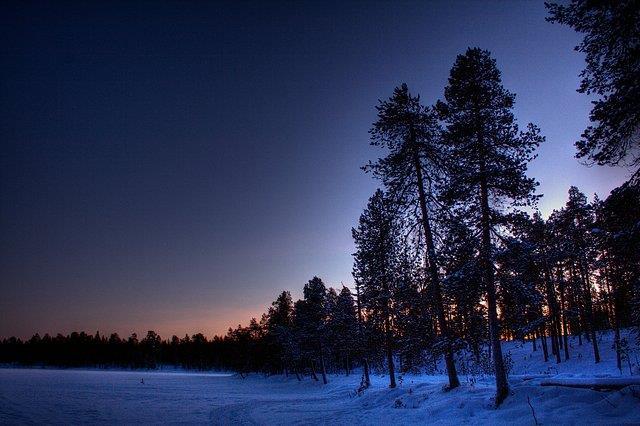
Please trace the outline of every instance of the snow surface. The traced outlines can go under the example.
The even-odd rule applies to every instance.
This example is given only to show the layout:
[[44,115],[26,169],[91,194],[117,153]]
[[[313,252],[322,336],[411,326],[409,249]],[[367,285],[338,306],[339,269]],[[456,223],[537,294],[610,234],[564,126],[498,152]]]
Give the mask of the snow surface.
[[[628,368],[621,373],[616,368],[610,333],[601,338],[602,363],[594,365],[590,345],[586,342],[581,346],[572,340],[571,360],[557,365],[553,360],[543,363],[541,350],[531,352],[531,343],[508,342],[504,344],[505,353],[509,353],[513,361],[513,370],[510,379],[512,393],[498,410],[493,405],[494,384],[491,376],[461,377],[462,387],[445,392],[446,377],[439,375],[403,375],[397,389],[388,389],[388,378],[380,373],[372,376],[372,387],[359,396],[355,393],[361,375],[342,376],[331,375],[326,386],[307,377],[300,383],[293,377],[265,377],[253,374],[246,378],[210,373],[58,370],[46,369],[0,369],[0,424],[50,423],[55,424],[209,423],[218,424],[465,424],[535,424],[531,406],[540,424],[640,424],[640,386],[631,386],[619,391],[601,392],[585,389],[540,385],[545,379],[578,380],[582,383],[594,379],[630,377]],[[630,367],[636,374],[638,350],[635,346]]]

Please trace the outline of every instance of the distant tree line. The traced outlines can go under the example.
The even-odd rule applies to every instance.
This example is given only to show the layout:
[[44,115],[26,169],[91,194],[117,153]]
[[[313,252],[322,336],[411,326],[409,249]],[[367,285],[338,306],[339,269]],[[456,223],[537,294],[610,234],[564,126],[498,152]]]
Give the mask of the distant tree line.
[[[382,155],[362,168],[381,182],[352,231],[355,246],[352,290],[329,288],[316,276],[303,286],[303,298],[294,302],[289,292],[283,291],[262,316],[209,341],[201,335],[162,341],[153,331],[142,339],[80,335],[34,337],[25,343],[13,338],[1,342],[0,362],[32,364],[116,366],[151,369],[160,364],[236,371],[243,375],[252,372],[305,376],[328,383],[328,372],[350,374],[355,367],[361,369],[361,390],[368,388],[370,370],[386,371],[392,388],[396,386],[396,372],[446,370],[450,389],[460,385],[458,373],[493,372],[496,380],[496,404],[508,396],[509,357],[502,353],[501,339],[527,340],[546,362],[562,363],[572,356],[567,336],[577,336],[579,344],[590,344],[595,364],[600,362],[598,331],[613,329],[619,370],[628,356],[628,342],[621,338],[620,328],[640,326],[640,178],[637,172],[604,200],[589,200],[576,186],[569,188],[567,205],[544,218],[537,208],[536,181],[525,173],[544,137],[533,123],[520,128],[513,114],[515,95],[503,87],[499,68],[488,51],[473,47],[456,58],[441,100],[427,106],[403,84],[377,106],[377,118],[370,129],[370,142]],[[604,164],[617,163],[627,158],[637,166],[638,103],[615,98],[618,92],[638,88],[638,1],[605,2],[572,1],[569,6],[548,5],[551,20],[567,24],[586,34],[582,48],[588,61],[580,91],[604,96],[591,113],[595,122],[577,143],[579,156]],[[610,30],[612,26],[627,31],[622,34]],[[598,118],[610,112],[609,122]],[[615,46],[615,52],[601,52]]]
[[149,331],[145,337],[140,340],[135,333],[127,338],[121,338],[118,334],[114,333],[107,337],[97,332],[93,335],[82,332],[74,332],[68,335],[59,334],[53,337],[47,334],[43,336],[36,334],[28,340],[24,341],[14,337],[3,340],[0,344],[0,363],[27,366],[84,367],[105,368],[154,369],[166,366],[171,366],[188,369],[207,370],[211,369],[224,370],[232,368],[226,362],[231,358],[232,348],[228,341],[217,336],[210,340],[200,333],[182,338],[175,336],[168,340],[163,340],[153,331]]

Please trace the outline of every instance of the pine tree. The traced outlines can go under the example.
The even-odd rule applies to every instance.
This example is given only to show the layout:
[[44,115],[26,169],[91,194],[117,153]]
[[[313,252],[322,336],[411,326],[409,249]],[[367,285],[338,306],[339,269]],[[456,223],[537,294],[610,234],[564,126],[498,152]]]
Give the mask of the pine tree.
[[499,266],[497,276],[501,290],[498,296],[498,302],[502,316],[502,324],[503,330],[509,330],[514,338],[523,339],[534,331],[542,319],[538,308],[543,302],[542,294],[538,291],[539,273],[534,252],[536,246],[525,239],[515,237],[507,238],[503,241],[502,248],[496,254],[496,262]]
[[640,341],[640,187],[627,182],[614,190],[601,204],[597,210],[595,235],[601,258],[606,285],[610,288],[613,295],[614,327],[616,334],[616,347],[618,355],[618,368],[621,368],[620,339],[620,328],[634,324],[638,333],[638,341]]
[[[562,280],[556,274],[562,270],[558,265],[563,261],[563,241],[554,234],[555,229],[550,221],[545,221],[539,212],[535,212],[532,218],[523,220],[521,224],[521,237],[533,246],[531,254],[534,260],[534,264],[537,270],[537,280],[536,289],[544,297],[547,308],[547,314],[543,319],[539,332],[541,337],[545,363],[548,359],[547,334],[551,340],[551,352],[555,357],[556,363],[561,363],[561,356],[560,349],[565,348],[565,359],[568,359],[568,350],[566,334],[566,315],[564,299],[565,287]],[[557,273],[553,274],[555,266]],[[539,312],[542,313],[542,305]]]
[[576,142],[578,159],[586,157],[598,164],[618,164],[627,159],[631,166],[640,166],[640,139],[638,135],[640,131],[640,35],[640,2],[636,0],[573,0],[568,4],[545,3],[550,15],[546,20],[569,26],[585,36],[575,50],[585,54],[586,67],[581,73],[582,80],[578,92],[598,96],[590,113],[590,119],[593,124],[585,130],[580,140]]
[[266,324],[267,332],[266,338],[270,357],[275,358],[280,364],[280,368],[287,376],[289,365],[292,361],[291,351],[292,351],[291,343],[292,336],[293,304],[290,292],[284,290],[272,304],[268,311]]
[[[566,232],[566,222],[567,218],[563,211],[554,210],[547,221],[542,224],[544,235],[544,247],[548,255],[544,260],[545,273],[552,282],[555,278],[559,300],[554,296],[553,305],[549,308],[553,312],[554,330],[558,335],[562,334],[562,340],[558,340],[558,343],[563,343],[564,348],[565,360],[569,360],[568,331],[570,319],[579,317],[578,312],[583,309],[574,305],[575,297],[568,298],[568,296],[582,294],[581,287],[574,279],[570,255],[572,243]],[[559,360],[559,351],[555,356]],[[569,274],[567,280],[567,270]]]
[[393,355],[393,338],[392,319],[393,287],[395,283],[395,267],[397,252],[395,240],[397,230],[390,201],[386,198],[381,190],[377,190],[369,200],[367,207],[360,217],[358,229],[352,229],[352,233],[356,247],[354,262],[353,276],[360,290],[360,298],[362,306],[367,313],[368,320],[383,329],[385,349],[391,389],[396,387],[395,370]]
[[327,297],[327,290],[322,280],[317,277],[313,277],[304,287],[303,291],[304,297],[303,303],[296,306],[296,313],[302,333],[301,337],[311,349],[319,357],[320,369],[324,385],[328,383],[326,371],[325,358],[327,347],[326,348],[325,336],[327,313],[326,309]]
[[502,354],[496,306],[496,293],[494,274],[492,233],[500,222],[505,204],[513,206],[530,205],[536,200],[533,194],[536,182],[525,175],[527,164],[534,156],[533,152],[543,139],[536,127],[530,124],[526,131],[520,133],[512,113],[515,97],[502,86],[500,72],[488,51],[470,47],[464,55],[459,55],[451,71],[445,93],[445,102],[438,102],[438,108],[447,124],[449,179],[447,192],[444,198],[473,220],[481,233],[481,246],[480,255],[484,286],[487,294],[489,329],[497,386],[496,404],[500,404],[508,394],[508,384]]
[[445,348],[445,359],[450,389],[459,386],[451,341],[442,294],[441,281],[432,218],[436,188],[442,177],[441,129],[434,109],[421,106],[419,96],[413,96],[405,83],[395,89],[391,97],[377,106],[378,118],[370,130],[371,138],[371,145],[386,148],[389,155],[364,167],[364,171],[370,171],[383,182],[390,197],[407,212],[417,211],[417,219],[422,229],[425,248],[425,262],[430,291]]
[[307,364],[310,368],[312,380],[318,380],[315,370],[315,365],[314,360],[317,350],[317,346],[309,339],[309,335],[314,330],[310,330],[310,322],[308,305],[306,300],[300,299],[294,302],[294,311],[292,323],[292,333],[296,351],[294,355],[294,361],[297,365],[296,370],[300,369],[303,373]]
[[355,306],[353,298],[349,289],[343,286],[340,292],[336,297],[335,300],[328,309],[329,314],[328,333],[331,337],[331,345],[334,349],[337,360],[342,360],[345,370],[346,375],[350,375],[352,358],[354,352],[354,348],[357,342],[357,319]]
[[588,203],[585,195],[579,191],[577,187],[573,186],[569,190],[569,198],[565,207],[562,212],[565,217],[564,222],[565,226],[564,231],[570,243],[570,249],[569,256],[575,277],[581,285],[580,290],[583,296],[583,302],[585,318],[585,324],[588,329],[590,339],[593,346],[594,357],[596,363],[600,362],[600,357],[596,334],[596,327],[594,315],[590,266],[593,262],[593,241],[591,235],[594,219],[592,206]]
[[145,356],[144,364],[148,368],[155,368],[160,356],[160,347],[161,339],[159,335],[150,329],[144,339],[142,339],[140,343],[143,349]]

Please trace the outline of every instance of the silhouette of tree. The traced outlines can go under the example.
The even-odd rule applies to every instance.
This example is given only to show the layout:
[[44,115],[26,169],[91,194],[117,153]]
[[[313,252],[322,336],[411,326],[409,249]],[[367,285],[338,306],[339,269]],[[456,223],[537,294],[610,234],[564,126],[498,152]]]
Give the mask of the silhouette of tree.
[[586,67],[579,75],[583,78],[577,92],[600,96],[594,103],[589,117],[593,124],[584,131],[580,140],[576,142],[577,158],[587,158],[600,165],[616,165],[626,160],[631,166],[640,166],[640,105],[637,101],[640,97],[640,3],[636,0],[572,0],[569,4],[545,3],[549,13],[548,21],[569,26],[585,36],[575,50],[585,54]]
[[532,194],[537,183],[525,175],[527,164],[534,156],[533,152],[543,139],[536,127],[530,124],[525,132],[519,132],[512,111],[515,96],[502,87],[500,72],[488,51],[474,48],[457,57],[445,89],[445,102],[438,102],[438,108],[447,125],[448,165],[448,175],[447,190],[443,197],[465,217],[474,222],[481,232],[480,259],[488,305],[489,330],[496,376],[497,394],[495,403],[500,404],[508,394],[508,386],[500,342],[500,334],[496,306],[496,291],[494,279],[494,245],[492,241],[492,234],[503,219],[502,210],[507,203],[513,206],[532,204],[536,198]]

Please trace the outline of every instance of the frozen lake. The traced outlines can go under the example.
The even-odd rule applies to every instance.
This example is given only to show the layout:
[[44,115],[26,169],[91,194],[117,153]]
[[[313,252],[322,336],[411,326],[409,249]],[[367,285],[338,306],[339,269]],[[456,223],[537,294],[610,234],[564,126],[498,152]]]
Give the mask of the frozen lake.
[[[238,385],[238,380],[224,375],[206,374],[121,371],[92,371],[36,369],[0,369],[0,423],[66,423],[70,422],[95,423],[123,423],[189,422],[200,423],[211,422],[212,408],[247,398],[246,389]],[[235,382],[231,387],[229,381]]]

